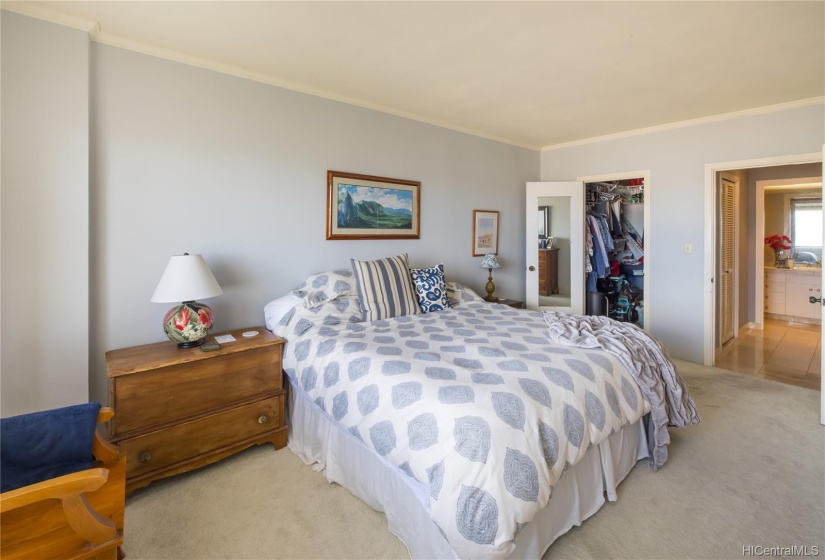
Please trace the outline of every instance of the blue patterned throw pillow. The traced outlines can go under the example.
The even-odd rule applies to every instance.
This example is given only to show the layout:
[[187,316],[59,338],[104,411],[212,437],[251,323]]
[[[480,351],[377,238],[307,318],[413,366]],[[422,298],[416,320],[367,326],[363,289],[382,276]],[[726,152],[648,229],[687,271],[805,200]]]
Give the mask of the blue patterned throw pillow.
[[423,268],[411,269],[411,274],[416,294],[420,308],[425,313],[447,309],[452,307],[447,296],[447,292],[444,279],[443,270],[443,264],[438,265],[430,268]]

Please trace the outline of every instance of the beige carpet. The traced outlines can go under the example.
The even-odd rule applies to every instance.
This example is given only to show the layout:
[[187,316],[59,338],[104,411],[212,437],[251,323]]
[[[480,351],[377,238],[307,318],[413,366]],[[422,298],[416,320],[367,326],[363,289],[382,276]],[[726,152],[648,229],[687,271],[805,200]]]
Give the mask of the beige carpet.
[[[819,425],[819,392],[678,361],[679,368],[697,402],[703,423],[683,431],[672,430],[671,459],[660,472],[651,472],[642,460],[619,487],[619,501],[605,505],[596,515],[558,540],[545,554],[545,558],[585,559],[608,558],[743,558],[743,546],[816,546],[825,555],[825,429]],[[127,501],[125,543],[126,560],[205,558],[409,558],[404,545],[387,530],[385,518],[307,466],[286,448],[275,452],[269,445],[255,448],[201,470],[162,481],[136,493]]]

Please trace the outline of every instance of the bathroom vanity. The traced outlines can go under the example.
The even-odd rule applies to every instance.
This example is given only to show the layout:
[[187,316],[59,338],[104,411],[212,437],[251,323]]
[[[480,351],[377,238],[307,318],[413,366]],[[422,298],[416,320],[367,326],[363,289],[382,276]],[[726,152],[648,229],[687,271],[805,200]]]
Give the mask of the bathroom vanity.
[[764,271],[765,289],[764,309],[767,316],[778,319],[792,320],[817,324],[821,324],[821,303],[812,304],[808,299],[812,296],[822,298],[821,286],[821,268],[804,268],[784,269],[766,266]]

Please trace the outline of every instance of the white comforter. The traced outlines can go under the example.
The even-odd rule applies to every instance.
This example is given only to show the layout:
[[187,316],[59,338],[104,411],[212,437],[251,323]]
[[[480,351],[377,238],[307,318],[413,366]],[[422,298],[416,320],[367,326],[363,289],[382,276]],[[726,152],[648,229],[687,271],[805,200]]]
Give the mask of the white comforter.
[[285,371],[330,415],[366,445],[430,489],[430,515],[458,555],[463,558],[504,558],[514,549],[513,538],[549,501],[554,486],[567,468],[581,459],[588,449],[628,422],[634,422],[651,409],[619,360],[604,351],[569,348],[549,342],[546,325],[539,313],[476,302],[446,311],[367,323],[358,322],[357,298],[342,297],[310,310],[300,305],[282,319],[279,331],[289,340],[284,361]]

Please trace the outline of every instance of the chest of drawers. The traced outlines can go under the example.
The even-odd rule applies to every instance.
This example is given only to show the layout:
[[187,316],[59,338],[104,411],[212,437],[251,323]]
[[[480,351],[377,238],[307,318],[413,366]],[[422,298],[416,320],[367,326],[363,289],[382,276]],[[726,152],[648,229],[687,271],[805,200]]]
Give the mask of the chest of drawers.
[[248,339],[241,335],[246,329],[231,332],[237,341],[224,344],[220,350],[204,353],[198,348],[180,349],[171,341],[111,351],[106,354],[109,381],[110,403],[116,413],[109,427],[110,439],[127,452],[127,494],[158,479],[188,471],[213,462],[256,444],[272,442],[276,449],[286,445],[287,428],[284,416],[285,393],[282,387],[282,348],[285,341],[258,327],[259,335]]
[[551,249],[539,249],[538,267],[539,277],[539,294],[543,296],[549,296],[559,293],[558,278],[558,260],[559,248],[553,248]]

